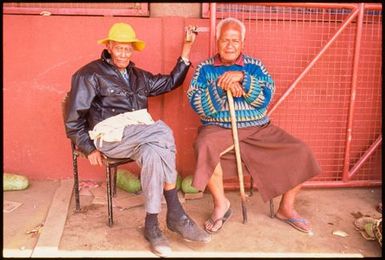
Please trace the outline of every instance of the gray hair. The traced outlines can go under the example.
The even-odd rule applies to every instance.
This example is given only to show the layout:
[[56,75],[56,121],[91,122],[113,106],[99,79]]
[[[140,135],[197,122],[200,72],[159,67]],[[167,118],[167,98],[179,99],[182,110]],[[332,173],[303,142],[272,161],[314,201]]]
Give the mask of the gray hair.
[[241,37],[243,42],[245,39],[246,29],[244,23],[237,19],[232,17],[229,17],[222,20],[217,24],[216,31],[216,37],[217,41],[219,39],[222,27],[226,24],[237,24],[241,29]]

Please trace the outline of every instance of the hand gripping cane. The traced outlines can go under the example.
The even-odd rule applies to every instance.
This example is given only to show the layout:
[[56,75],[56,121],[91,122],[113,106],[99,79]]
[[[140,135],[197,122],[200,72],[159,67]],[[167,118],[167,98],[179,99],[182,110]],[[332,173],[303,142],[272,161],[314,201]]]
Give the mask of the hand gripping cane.
[[233,96],[230,90],[227,90],[227,96],[228,100],[231,119],[231,120],[233,139],[235,150],[236,159],[238,176],[240,188],[241,201],[242,205],[242,210],[243,222],[244,224],[248,221],[247,220],[246,199],[244,188],[244,181],[242,165],[240,153],[240,148],[239,144],[237,128],[235,112]]

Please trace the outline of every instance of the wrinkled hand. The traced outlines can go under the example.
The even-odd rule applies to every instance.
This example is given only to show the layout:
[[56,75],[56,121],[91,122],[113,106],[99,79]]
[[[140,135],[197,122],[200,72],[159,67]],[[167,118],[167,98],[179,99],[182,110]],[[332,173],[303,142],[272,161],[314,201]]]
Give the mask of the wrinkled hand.
[[233,95],[233,96],[238,97],[242,96],[244,93],[241,82],[243,81],[244,76],[243,72],[239,71],[228,71],[223,74],[219,77],[217,82],[218,86],[227,91],[228,90],[230,89]]
[[231,91],[233,97],[240,97],[245,94],[245,93],[242,86],[239,82],[236,82],[232,84],[228,90]]
[[102,159],[102,157],[100,151],[96,150],[95,150],[87,156],[88,160],[89,160],[91,165],[96,165],[103,166]]
[[217,82],[218,86],[219,86],[225,90],[229,89],[233,83],[237,83],[236,82],[241,84],[241,83],[243,80],[244,75],[242,71],[230,71],[226,72],[219,77]]

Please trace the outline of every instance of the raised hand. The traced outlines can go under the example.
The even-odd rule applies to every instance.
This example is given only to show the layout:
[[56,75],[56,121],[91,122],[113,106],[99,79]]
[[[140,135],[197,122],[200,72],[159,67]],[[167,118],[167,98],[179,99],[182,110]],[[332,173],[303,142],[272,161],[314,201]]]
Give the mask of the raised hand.
[[189,26],[185,28],[186,33],[185,36],[182,52],[181,57],[186,58],[184,59],[189,59],[191,48],[194,43],[196,39],[197,34],[196,29],[198,27],[190,25]]

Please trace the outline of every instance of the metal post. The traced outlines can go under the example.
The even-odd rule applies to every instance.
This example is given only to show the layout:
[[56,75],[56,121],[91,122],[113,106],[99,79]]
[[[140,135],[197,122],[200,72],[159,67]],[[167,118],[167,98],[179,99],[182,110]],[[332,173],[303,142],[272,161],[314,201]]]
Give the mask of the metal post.
[[352,137],[352,128],[354,113],[354,109],[356,97],[357,80],[358,74],[359,61],[359,57],[361,45],[361,41],[363,21],[364,9],[364,3],[360,3],[358,7],[359,13],[357,23],[357,27],[355,47],[353,67],[352,80],[352,84],[350,100],[348,119],[347,127],[346,140],[343,172],[342,179],[343,181],[347,181],[350,179],[349,170],[350,152],[350,148]]
[[376,140],[369,148],[359,160],[352,168],[349,173],[348,178],[349,179],[351,179],[354,174],[360,169],[363,164],[376,149],[381,143],[382,141],[382,136],[381,134]]
[[215,44],[216,18],[216,3],[210,3],[210,32],[209,51],[209,57],[213,56],[215,52]]
[[333,180],[334,181],[307,181],[303,184],[302,188],[335,188],[366,187],[374,187],[383,185],[381,180],[351,180],[348,182],[341,181],[337,181]]

